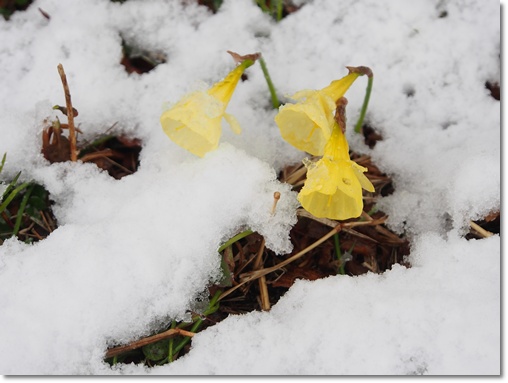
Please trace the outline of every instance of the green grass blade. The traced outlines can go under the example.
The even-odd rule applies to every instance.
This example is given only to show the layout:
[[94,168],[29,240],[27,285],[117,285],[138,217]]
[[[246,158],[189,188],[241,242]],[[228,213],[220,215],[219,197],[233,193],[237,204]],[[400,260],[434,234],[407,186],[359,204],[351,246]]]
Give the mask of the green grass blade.
[[35,184],[31,184],[27,189],[26,193],[24,195],[17,213],[16,221],[13,230],[12,235],[15,236],[18,234],[21,225],[23,214],[30,196],[35,186]]
[[239,240],[253,233],[253,231],[249,230],[247,230],[240,233],[233,237],[221,246],[220,246],[218,250],[219,254],[221,252],[228,247]]
[[278,22],[282,19],[283,7],[283,0],[276,0],[276,21]]
[[4,154],[1,161],[0,166],[0,173],[2,172],[6,159],[6,153],[4,153]]
[[14,199],[19,192],[29,186],[31,184],[28,182],[22,184],[13,190],[3,202],[0,206],[0,213],[2,213],[13,199]]
[[[201,325],[203,321],[203,317],[205,317],[213,313],[218,310],[219,304],[219,298],[223,291],[218,290],[213,297],[210,302],[208,306],[207,310],[204,311],[203,316],[199,316],[194,323],[190,331],[191,332],[196,333]],[[180,342],[174,349],[172,358],[190,341],[191,337],[184,337]]]
[[264,0],[256,0],[256,2],[260,8],[261,8],[263,12],[268,13],[270,13],[270,10],[266,4],[266,1]]
[[6,197],[11,191],[12,190],[14,189],[15,185],[16,184],[18,179],[21,174],[21,172],[19,172],[15,177],[9,184],[5,190],[2,196],[2,199]]

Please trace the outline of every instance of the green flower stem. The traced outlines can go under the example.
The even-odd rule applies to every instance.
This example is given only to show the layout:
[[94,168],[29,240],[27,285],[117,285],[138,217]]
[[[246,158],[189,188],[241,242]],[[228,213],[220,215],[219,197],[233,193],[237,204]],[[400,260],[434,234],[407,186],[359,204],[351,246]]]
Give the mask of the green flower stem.
[[246,230],[242,232],[233,237],[221,246],[220,246],[218,250],[219,254],[221,252],[228,247],[239,240],[253,233],[253,231],[251,230]]
[[[334,238],[334,242],[335,252],[338,260],[341,261],[342,259],[342,253],[340,249],[339,236],[337,232],[333,237]],[[339,268],[339,273],[340,275],[344,275],[345,273],[345,264],[342,262]]]
[[[173,350],[174,340],[174,338],[170,338],[169,341],[168,360],[169,362],[173,362],[175,353]],[[173,320],[171,325],[171,329],[174,329],[176,326],[176,322],[177,321]]]
[[368,76],[368,83],[364,100],[360,114],[359,120],[356,124],[355,129],[354,129],[356,133],[361,133],[364,119],[367,109],[369,101],[372,88],[373,80],[373,75],[369,75],[371,76]]
[[[204,320],[203,318],[213,313],[218,309],[219,305],[218,301],[222,291],[218,290],[213,297],[208,306],[207,310],[205,310],[202,316],[198,316],[192,327],[190,331],[194,333],[198,330]],[[175,355],[190,341],[191,337],[185,337],[174,349],[173,353],[170,357],[172,360]]]
[[35,184],[31,184],[28,188],[22,200],[18,210],[15,224],[13,230],[12,235],[15,236],[17,235],[20,228],[24,211],[28,202],[28,200],[35,186]]
[[278,109],[280,105],[280,103],[277,97],[275,88],[272,81],[267,68],[266,63],[261,55],[258,60],[260,64],[266,81],[271,95],[272,105],[274,109]]

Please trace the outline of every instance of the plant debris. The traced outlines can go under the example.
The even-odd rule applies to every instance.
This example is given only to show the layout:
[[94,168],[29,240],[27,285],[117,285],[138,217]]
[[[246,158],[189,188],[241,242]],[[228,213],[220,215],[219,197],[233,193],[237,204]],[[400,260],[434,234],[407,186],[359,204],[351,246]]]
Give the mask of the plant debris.
[[500,224],[501,220],[499,211],[497,211],[489,214],[482,219],[470,222],[470,230],[468,234],[464,237],[469,240],[472,239],[478,239],[487,238],[495,234],[500,234]]
[[367,146],[371,149],[375,146],[377,142],[383,140],[383,139],[382,135],[371,126],[368,124],[366,124],[362,126],[362,130],[364,137],[364,141]]
[[[116,179],[132,174],[136,171],[139,165],[139,154],[141,150],[141,140],[121,135],[105,134],[90,142],[78,143],[77,134],[83,132],[74,126],[74,118],[79,115],[78,110],[72,106],[70,93],[63,67],[59,64],[58,69],[63,83],[66,102],[66,106],[55,105],[53,109],[58,110],[68,117],[68,123],[61,123],[59,119],[52,121],[47,121],[42,136],[42,154],[50,163],[72,161],[78,160],[95,163],[98,167],[108,172],[109,175]],[[106,133],[112,130],[117,124],[115,123]],[[64,131],[69,131],[68,135],[64,135]]]
[[500,99],[500,86],[498,82],[493,82],[487,81],[485,85],[486,88],[490,91],[491,95],[494,99],[499,101]]
[[45,238],[57,228],[57,221],[53,213],[49,193],[43,186],[35,183],[28,183],[20,185],[16,185],[16,179],[11,184],[11,188],[8,187],[3,193],[0,203],[0,246],[5,240],[14,236],[26,243],[33,243],[41,240]]
[[23,11],[27,9],[34,0],[0,0],[0,14],[3,16],[5,20],[9,20],[13,13],[17,11]]
[[[209,288],[210,297],[220,294],[217,306],[207,314],[192,313],[194,321],[189,323],[171,323],[158,334],[129,344],[110,348],[107,352],[106,359],[109,363],[143,363],[149,366],[165,364],[187,353],[190,349],[190,343],[184,344],[177,353],[169,354],[170,345],[182,343],[186,339],[190,341],[189,334],[185,335],[180,331],[200,331],[223,320],[232,314],[242,314],[257,310],[269,310],[288,290],[297,279],[315,280],[339,274],[346,276],[356,276],[370,272],[383,273],[395,264],[411,267],[406,258],[409,253],[409,242],[389,230],[384,224],[387,217],[384,213],[375,209],[375,202],[380,195],[393,191],[392,180],[378,169],[369,157],[352,153],[351,158],[369,169],[367,175],[375,187],[375,193],[366,193],[364,212],[361,217],[341,222],[314,217],[301,208],[297,211],[298,221],[289,233],[295,249],[289,254],[280,257],[265,247],[263,237],[257,233],[248,231],[240,234],[223,249],[223,269],[226,275],[221,285],[216,285]],[[291,183],[297,191],[305,182],[306,170],[304,164],[288,166],[279,174],[281,181]],[[272,208],[274,212],[280,195],[275,194]],[[198,317],[200,322],[198,327],[195,322]]]

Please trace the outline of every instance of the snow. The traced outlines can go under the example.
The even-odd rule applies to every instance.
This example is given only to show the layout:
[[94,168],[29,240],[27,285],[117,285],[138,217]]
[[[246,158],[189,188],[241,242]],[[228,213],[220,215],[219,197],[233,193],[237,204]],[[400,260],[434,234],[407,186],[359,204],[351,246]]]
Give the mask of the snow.
[[[43,241],[28,246],[12,238],[0,246],[0,373],[5,374],[336,374],[369,374],[500,375],[500,237],[468,241],[463,238],[469,221],[500,209],[500,103],[491,97],[484,83],[500,81],[500,8],[498,2],[474,0],[415,0],[408,6],[404,0],[299,1],[303,7],[277,24],[250,0],[225,0],[216,15],[190,1],[128,1],[121,5],[104,0],[37,0],[25,11],[15,13],[9,22],[0,19],[0,154],[8,153],[2,181],[22,170],[22,179],[39,181],[50,191],[60,227]],[[398,265],[382,275],[338,276],[316,281],[298,281],[271,310],[230,317],[193,337],[191,352],[171,364],[151,369],[133,365],[110,366],[102,362],[108,344],[127,342],[149,334],[161,321],[184,318],[208,285],[220,276],[217,248],[231,236],[248,227],[264,235],[268,247],[281,254],[291,251],[288,233],[295,220],[296,194],[275,178],[282,166],[299,162],[305,155],[284,142],[279,135],[263,75],[257,64],[246,70],[250,80],[239,83],[227,110],[239,120],[243,133],[238,137],[225,128],[219,149],[200,159],[173,144],[163,133],[159,123],[161,111],[187,93],[222,79],[234,65],[226,50],[247,54],[262,51],[280,97],[305,88],[318,89],[347,74],[346,65],[369,65],[376,76],[367,119],[385,138],[370,150],[349,126],[347,134],[352,150],[371,155],[376,164],[394,179],[395,193],[380,200],[378,206],[389,215],[389,227],[411,237],[410,269]],[[141,169],[117,182],[91,164],[50,164],[39,154],[43,120],[58,115],[50,107],[65,100],[56,67],[59,62],[64,65],[83,138],[93,137],[117,123],[117,131],[142,139]],[[166,62],[145,75],[127,74],[121,64],[121,39],[166,56]],[[367,82],[362,77],[348,90],[348,122],[356,122]],[[282,194],[275,215],[270,215],[275,190]],[[52,16],[45,20],[38,7]]]

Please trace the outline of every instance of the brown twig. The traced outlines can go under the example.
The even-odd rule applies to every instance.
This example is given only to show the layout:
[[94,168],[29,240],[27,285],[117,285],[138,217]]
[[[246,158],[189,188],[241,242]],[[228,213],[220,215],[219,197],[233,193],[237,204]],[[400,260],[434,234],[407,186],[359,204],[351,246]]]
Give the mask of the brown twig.
[[219,301],[233,292],[240,287],[249,282],[252,281],[279,269],[296,260],[300,258],[307,253],[324,242],[335,234],[341,231],[344,224],[339,223],[328,233],[324,236],[315,242],[296,254],[282,262],[272,267],[262,269],[253,271],[242,275],[245,279],[240,283],[232,288],[224,292],[219,298]]
[[72,106],[71,97],[67,80],[62,64],[58,64],[58,71],[63,85],[66,104],[69,129],[70,155],[70,159],[74,162],[77,161],[76,140],[76,136],[74,122],[74,111]]
[[42,223],[44,224],[43,228],[49,232],[47,233],[51,233],[53,230],[48,221],[43,211],[41,210],[39,210],[39,213],[42,219]]
[[120,346],[107,350],[105,358],[109,358],[144,346],[150,344],[166,339],[172,338],[179,335],[190,337],[194,336],[195,333],[180,329],[176,328],[175,329],[171,329],[159,334],[148,337],[142,339],[123,346]]
[[473,221],[470,221],[470,227],[481,235],[481,236],[485,238],[490,237],[494,235],[493,233],[484,229]]
[[[266,276],[261,276],[258,281],[259,285],[260,293],[261,309],[265,311],[269,311],[271,307],[269,297],[268,290],[266,282]],[[262,259],[265,247],[265,242],[264,238],[263,238],[258,252],[256,256],[254,266],[254,270],[260,269],[262,263]]]
[[307,172],[307,168],[302,164],[302,166],[297,169],[287,176],[287,177],[284,181],[289,184],[294,185],[299,181],[302,180]]

